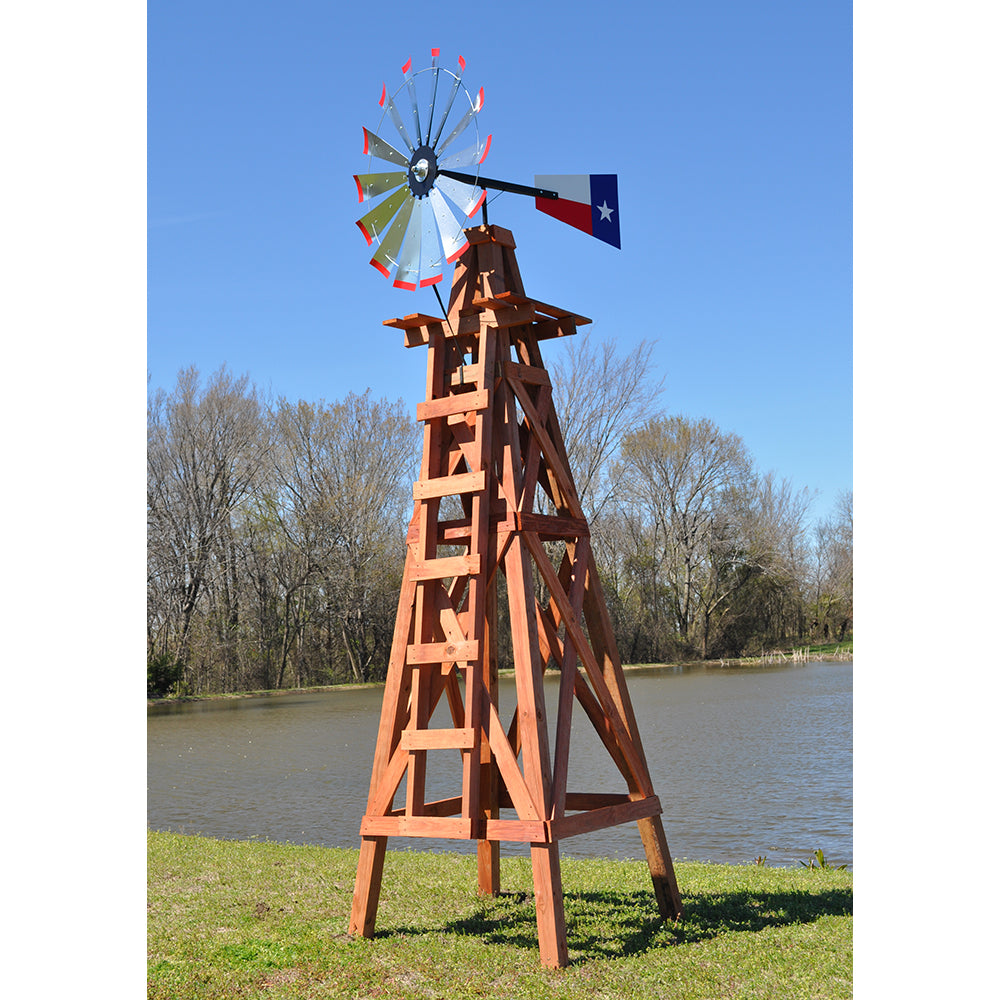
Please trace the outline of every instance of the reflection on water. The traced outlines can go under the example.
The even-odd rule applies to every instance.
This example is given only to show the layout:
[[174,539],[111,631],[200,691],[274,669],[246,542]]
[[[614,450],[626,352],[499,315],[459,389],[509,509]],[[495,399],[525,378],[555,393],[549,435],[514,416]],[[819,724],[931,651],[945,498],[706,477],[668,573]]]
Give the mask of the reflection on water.
[[[661,800],[668,843],[674,858],[745,864],[763,854],[771,865],[798,865],[820,847],[832,865],[852,860],[852,662],[755,668],[659,668],[628,672],[627,680],[656,793]],[[180,831],[222,838],[357,847],[367,795],[382,695],[381,687],[254,699],[196,703],[152,709],[148,719],[148,822],[150,829]],[[580,708],[574,714],[569,783],[570,791],[625,791],[623,781]],[[560,841],[563,856],[644,857],[635,823]],[[461,775],[457,751],[429,754],[427,799],[459,794]],[[475,851],[475,842],[391,838],[390,849]],[[513,704],[513,681],[501,680],[501,716],[509,719]],[[545,682],[549,718],[554,723],[558,676]],[[504,843],[503,853],[526,854],[526,846]]]

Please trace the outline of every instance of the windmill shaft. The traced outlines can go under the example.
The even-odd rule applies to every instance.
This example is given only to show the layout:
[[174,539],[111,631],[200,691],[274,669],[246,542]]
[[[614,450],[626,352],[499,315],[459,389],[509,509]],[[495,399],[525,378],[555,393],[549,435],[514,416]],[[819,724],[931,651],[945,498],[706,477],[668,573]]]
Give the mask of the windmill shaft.
[[506,192],[550,199],[558,199],[558,193],[554,191],[536,188],[504,181],[497,180],[450,170],[439,168],[438,173],[447,177],[484,188],[489,188]]

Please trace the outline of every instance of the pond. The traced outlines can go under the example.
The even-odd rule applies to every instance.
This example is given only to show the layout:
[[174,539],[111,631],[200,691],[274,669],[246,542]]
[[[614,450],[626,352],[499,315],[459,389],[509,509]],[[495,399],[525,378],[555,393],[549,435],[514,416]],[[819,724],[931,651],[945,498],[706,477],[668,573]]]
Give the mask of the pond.
[[[769,865],[796,866],[820,847],[830,864],[852,863],[852,662],[814,662],[760,667],[662,667],[628,671],[626,677],[655,790],[661,801],[667,841],[674,859],[744,864],[764,855]],[[380,687],[152,707],[148,717],[148,828],[237,840],[262,840],[341,847],[359,847],[359,826],[365,808],[382,696]],[[624,783],[579,706],[574,712],[568,790],[624,792]],[[645,857],[635,823],[559,841],[563,856]],[[440,752],[428,768],[428,800],[460,792],[460,764]],[[388,849],[475,851],[475,843],[391,837]],[[500,716],[508,721],[514,700],[512,680],[501,679]],[[554,721],[558,676],[545,679],[549,718]],[[527,854],[526,845],[504,843],[503,854]]]

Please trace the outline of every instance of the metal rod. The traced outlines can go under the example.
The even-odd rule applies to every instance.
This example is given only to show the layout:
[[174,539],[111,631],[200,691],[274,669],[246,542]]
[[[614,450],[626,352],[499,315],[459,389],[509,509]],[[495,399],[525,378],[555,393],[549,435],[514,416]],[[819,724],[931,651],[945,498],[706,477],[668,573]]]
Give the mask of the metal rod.
[[536,188],[483,177],[445,169],[439,169],[438,173],[447,177],[484,188],[491,188],[506,192],[550,199],[558,199],[558,193],[554,191]]

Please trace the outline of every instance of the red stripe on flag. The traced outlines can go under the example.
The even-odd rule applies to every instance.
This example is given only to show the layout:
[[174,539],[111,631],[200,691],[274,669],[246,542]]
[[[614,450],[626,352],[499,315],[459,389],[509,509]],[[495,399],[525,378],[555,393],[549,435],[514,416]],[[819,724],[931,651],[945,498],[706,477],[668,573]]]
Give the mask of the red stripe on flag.
[[370,262],[375,268],[387,278],[391,277],[390,276],[390,272],[377,260],[374,257]]
[[380,107],[384,105],[386,94],[386,87],[384,81],[383,83],[382,91],[378,104],[379,102]]
[[484,151],[478,162],[480,164],[485,160],[490,148],[492,138],[492,134],[488,135]]
[[363,202],[363,194],[362,187],[358,175],[354,175],[354,178],[357,185],[358,190],[359,202]]
[[393,287],[409,290],[415,290],[416,286],[414,283],[406,282],[398,279],[393,282]]
[[422,288],[431,286],[441,281],[443,277],[442,273],[436,276],[431,278],[424,279],[420,281],[420,287]]
[[403,66],[401,70],[404,74],[404,75],[408,73],[412,62],[412,57],[407,60],[405,65]]
[[432,48],[431,53],[432,54],[432,58],[436,58],[439,57],[440,52],[440,48]]
[[567,200],[562,198],[556,199],[536,198],[536,208],[542,212],[551,216],[592,236],[592,209],[590,205]]

